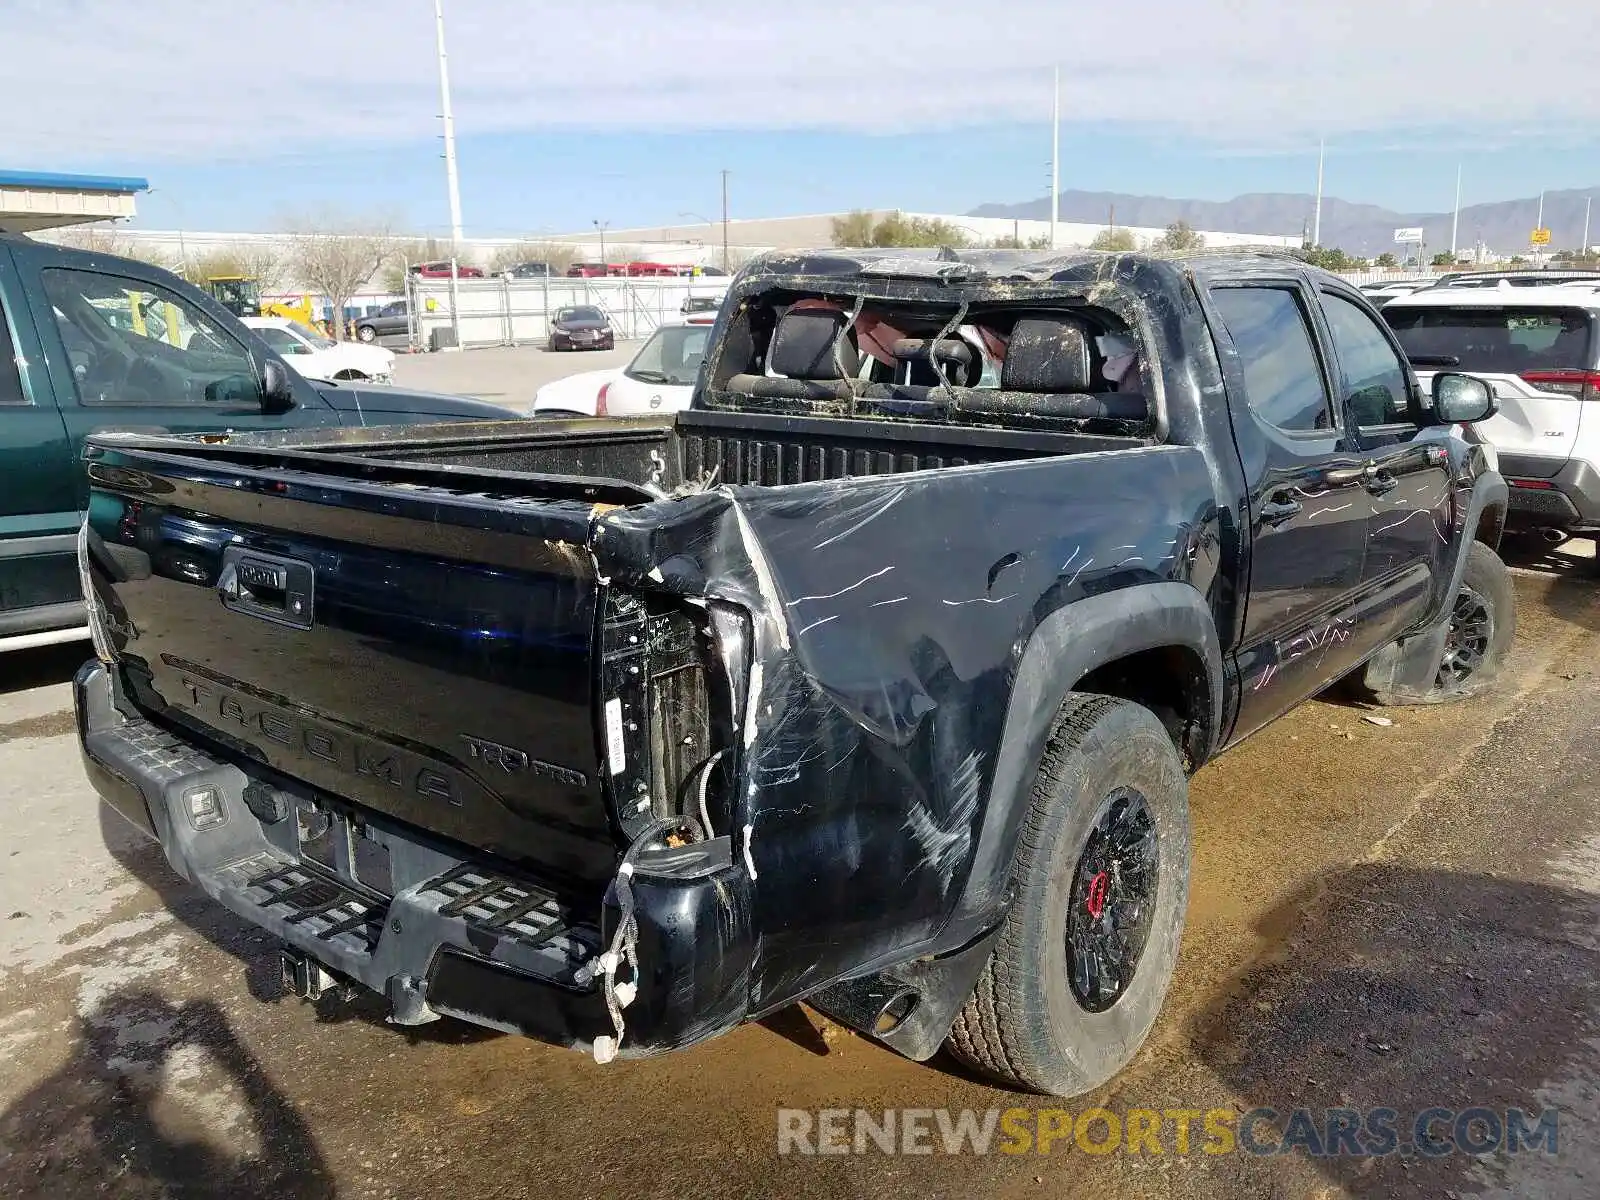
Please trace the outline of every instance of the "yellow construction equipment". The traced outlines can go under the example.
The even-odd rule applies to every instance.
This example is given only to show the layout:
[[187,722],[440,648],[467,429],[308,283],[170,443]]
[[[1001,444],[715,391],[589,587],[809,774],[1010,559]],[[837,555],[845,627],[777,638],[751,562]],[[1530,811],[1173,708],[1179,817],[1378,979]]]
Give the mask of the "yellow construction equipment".
[[302,295],[296,304],[278,300],[261,301],[258,280],[243,276],[212,276],[207,278],[205,290],[221,305],[237,316],[264,316],[288,318],[312,327],[315,320],[312,302],[310,296]]

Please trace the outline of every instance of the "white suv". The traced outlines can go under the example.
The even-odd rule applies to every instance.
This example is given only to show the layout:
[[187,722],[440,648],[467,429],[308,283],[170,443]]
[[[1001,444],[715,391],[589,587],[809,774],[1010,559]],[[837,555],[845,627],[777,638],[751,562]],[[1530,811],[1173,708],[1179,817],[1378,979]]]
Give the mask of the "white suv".
[[1542,287],[1436,288],[1391,300],[1381,311],[1417,370],[1426,396],[1433,371],[1444,369],[1471,373],[1490,381],[1499,400],[1499,414],[1474,427],[1498,451],[1499,469],[1510,487],[1507,531],[1539,535],[1556,544],[1575,534],[1600,536],[1600,284],[1569,283]]

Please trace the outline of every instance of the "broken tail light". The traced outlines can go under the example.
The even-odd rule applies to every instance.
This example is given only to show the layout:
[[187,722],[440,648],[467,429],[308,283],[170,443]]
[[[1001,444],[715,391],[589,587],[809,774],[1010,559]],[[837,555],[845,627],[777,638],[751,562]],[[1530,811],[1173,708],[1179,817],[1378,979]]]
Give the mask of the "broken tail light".
[[1583,400],[1600,398],[1600,373],[1575,369],[1550,370],[1522,372],[1520,378],[1542,391],[1556,393]]
[[687,813],[710,825],[709,838],[729,832],[730,782],[733,768],[734,718],[738,701],[734,681],[743,676],[744,662],[725,663],[729,639],[722,634],[726,619],[714,619],[709,606],[687,603],[678,598],[640,594],[613,588],[606,591],[602,612],[598,713],[605,780],[617,821],[630,839],[657,818]]

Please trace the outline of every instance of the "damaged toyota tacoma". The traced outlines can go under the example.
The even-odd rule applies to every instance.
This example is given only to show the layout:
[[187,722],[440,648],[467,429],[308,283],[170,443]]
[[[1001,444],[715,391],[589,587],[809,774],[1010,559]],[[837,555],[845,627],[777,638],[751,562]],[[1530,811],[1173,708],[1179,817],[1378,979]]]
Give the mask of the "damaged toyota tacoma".
[[1424,395],[1391,334],[1354,288],[1288,257],[842,251],[770,254],[741,271],[717,320],[691,408],[671,417],[193,437],[97,435],[86,453],[93,491],[79,549],[97,655],[75,679],[84,762],[104,801],[160,842],[174,869],[237,914],[283,939],[285,974],[302,996],[357,983],[385,994],[401,1025],[450,1016],[615,1057],[683,1048],[800,1000],[917,1060],[941,1048],[1009,1085],[1064,1096],[1091,1090],[1132,1058],[1155,1020],[1175,966],[1189,883],[1188,773],[1335,680],[1352,673],[1384,704],[1447,701],[1488,687],[1507,655],[1516,612],[1498,544],[1507,488],[1460,426],[1492,414],[1483,382],[1444,371]]

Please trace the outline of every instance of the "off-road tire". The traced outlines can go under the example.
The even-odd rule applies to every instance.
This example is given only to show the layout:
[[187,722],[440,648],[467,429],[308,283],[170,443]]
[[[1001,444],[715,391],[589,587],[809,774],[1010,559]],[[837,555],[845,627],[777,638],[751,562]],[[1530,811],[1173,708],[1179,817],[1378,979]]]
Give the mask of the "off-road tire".
[[1387,706],[1448,703],[1477,696],[1493,686],[1505,663],[1515,637],[1516,607],[1514,586],[1507,568],[1493,549],[1481,542],[1474,541],[1469,545],[1460,590],[1452,602],[1453,622],[1469,600],[1481,601],[1487,610],[1490,624],[1487,640],[1478,662],[1464,678],[1451,678],[1442,663],[1431,688],[1423,694],[1399,693],[1369,684],[1369,689],[1378,703]]
[[[945,1045],[958,1059],[1008,1086],[1066,1098],[1090,1091],[1116,1074],[1138,1051],[1159,1012],[1175,967],[1186,908],[1190,861],[1187,784],[1178,753],[1160,719],[1142,706],[1114,697],[1069,693],[1056,715],[1021,827],[1013,875],[1016,895],[975,990],[957,1016]],[[1105,803],[1123,788],[1141,795],[1154,826],[1157,863],[1155,894],[1145,943],[1125,991],[1104,1011],[1091,1011],[1078,1000],[1069,977],[1068,912],[1080,857]]]

